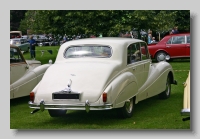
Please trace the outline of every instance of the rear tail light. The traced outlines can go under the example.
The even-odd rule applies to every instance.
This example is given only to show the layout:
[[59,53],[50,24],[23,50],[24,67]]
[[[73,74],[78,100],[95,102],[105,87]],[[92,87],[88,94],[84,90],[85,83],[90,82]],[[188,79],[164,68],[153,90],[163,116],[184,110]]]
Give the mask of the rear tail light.
[[104,92],[102,95],[103,101],[104,102],[108,101],[107,100],[107,93]]
[[32,92],[30,94],[30,101],[33,103],[34,102],[35,94],[36,93]]

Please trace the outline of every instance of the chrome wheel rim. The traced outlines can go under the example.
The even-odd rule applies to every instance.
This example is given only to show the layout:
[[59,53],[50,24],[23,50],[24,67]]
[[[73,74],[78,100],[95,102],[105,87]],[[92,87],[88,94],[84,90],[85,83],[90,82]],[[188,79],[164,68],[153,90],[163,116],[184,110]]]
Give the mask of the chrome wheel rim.
[[157,61],[161,61],[163,60],[159,60],[161,59],[165,60],[166,56],[166,54],[164,53],[160,53],[157,57]]
[[131,113],[133,108],[133,99],[129,99],[129,102],[126,102],[125,107],[126,105],[126,111],[129,113]]
[[167,97],[170,93],[170,88],[169,79],[167,79],[166,86],[166,92],[165,90]]

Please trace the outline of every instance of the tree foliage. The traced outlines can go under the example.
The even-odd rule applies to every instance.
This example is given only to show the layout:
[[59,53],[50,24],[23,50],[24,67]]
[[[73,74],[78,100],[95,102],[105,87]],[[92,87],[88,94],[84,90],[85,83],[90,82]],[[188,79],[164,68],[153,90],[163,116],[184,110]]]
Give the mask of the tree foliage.
[[[19,29],[24,31],[30,29],[36,34],[44,33],[61,34],[72,34],[70,35],[77,34],[97,34],[101,33],[105,36],[116,36],[119,32],[124,31],[129,31],[133,29],[133,28],[137,28],[138,30],[143,29],[147,30],[148,29],[159,32],[166,31],[170,29],[175,26],[179,26],[179,29],[189,31],[190,27],[190,10],[178,10],[180,11],[172,10],[28,10],[25,14],[25,18],[22,19]],[[11,15],[12,19],[13,17],[12,13]]]
[[26,11],[27,10],[10,10],[10,29],[11,31],[18,30],[18,28],[20,25],[21,19],[24,19]]

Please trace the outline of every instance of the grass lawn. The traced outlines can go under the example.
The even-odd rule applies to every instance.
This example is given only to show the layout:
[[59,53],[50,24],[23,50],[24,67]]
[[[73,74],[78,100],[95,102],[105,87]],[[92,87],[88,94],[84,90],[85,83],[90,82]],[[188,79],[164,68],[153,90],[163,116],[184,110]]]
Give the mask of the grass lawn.
[[[168,100],[161,100],[156,96],[140,102],[136,105],[133,117],[126,119],[122,119],[118,118],[116,110],[100,111],[90,111],[88,114],[84,111],[67,111],[67,117],[55,118],[50,117],[47,110],[43,112],[40,111],[32,115],[30,112],[34,109],[30,109],[28,106],[29,97],[24,97],[16,99],[10,101],[10,129],[102,129],[100,130],[107,129],[114,130],[119,129],[123,130],[150,129],[190,129],[190,121],[182,121],[183,117],[179,114],[183,106],[183,95],[184,87],[182,83],[185,82],[188,75],[188,71],[190,70],[190,60],[184,59],[186,60],[174,60],[170,63],[174,70],[175,74],[175,78],[178,82],[178,85],[172,85],[171,96]],[[50,47],[37,47],[36,59],[42,62],[42,64],[48,63],[49,58],[55,61],[57,51],[58,53],[59,46],[52,46]],[[54,50],[52,55],[45,51],[42,57],[40,50]],[[25,53],[24,55],[26,59],[30,59],[30,53]]]

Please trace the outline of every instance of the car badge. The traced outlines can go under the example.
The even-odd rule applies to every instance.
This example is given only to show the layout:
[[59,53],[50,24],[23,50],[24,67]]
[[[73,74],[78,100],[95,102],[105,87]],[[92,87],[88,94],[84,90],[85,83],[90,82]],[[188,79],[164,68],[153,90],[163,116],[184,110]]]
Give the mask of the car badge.
[[63,90],[62,91],[66,92],[71,93],[71,83],[72,83],[71,79],[69,79],[67,87]]

